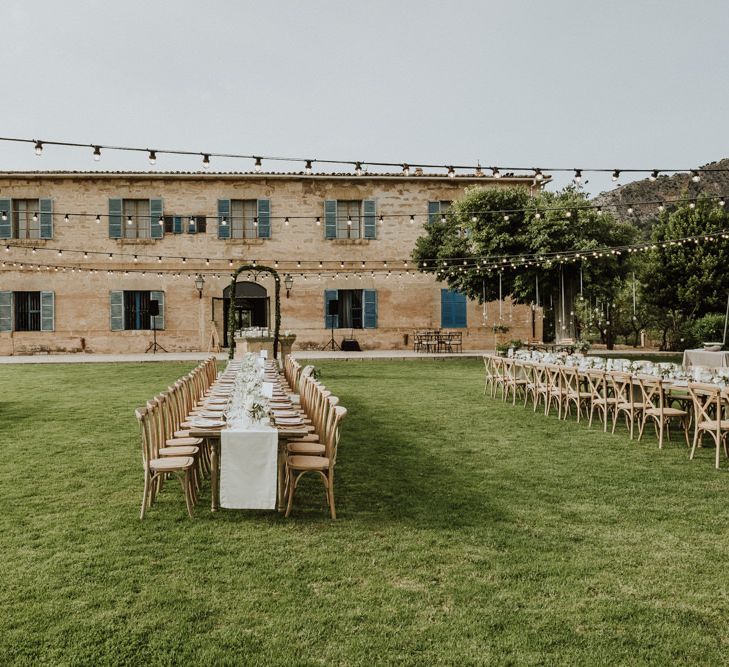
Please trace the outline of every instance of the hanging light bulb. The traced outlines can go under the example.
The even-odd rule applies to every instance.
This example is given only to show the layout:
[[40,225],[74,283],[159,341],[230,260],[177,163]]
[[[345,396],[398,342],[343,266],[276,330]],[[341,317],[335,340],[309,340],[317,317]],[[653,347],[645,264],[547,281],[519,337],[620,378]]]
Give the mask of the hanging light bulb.
[[355,165],[355,173],[357,176],[361,176],[362,174],[362,167],[360,162],[356,162]]
[[163,216],[160,216],[158,220],[158,224],[161,226],[165,225],[164,224],[164,220]]
[[616,169],[613,172],[612,177],[612,181],[616,182],[619,179],[620,175],[620,170]]
[[724,207],[725,205],[725,199],[722,197],[719,201],[719,206]]
[[321,225],[321,219],[318,215],[316,218],[316,225],[319,226]]
[[223,217],[221,220],[221,224],[222,226],[226,226],[227,225],[227,221],[226,217]]
[[135,254],[133,258],[133,260],[136,264],[138,261],[138,256]]
[[350,228],[352,225],[352,220],[351,216],[348,216],[347,223],[347,224]]
[[495,178],[501,178],[501,173],[498,167],[492,167],[492,177]]
[[43,144],[40,140],[36,140],[35,144],[35,148],[34,148],[36,156],[41,156],[43,151]]
[[101,216],[99,215],[97,215],[95,220],[98,225],[101,221]]
[[448,169],[447,175],[451,178],[455,178],[455,171],[453,166],[449,166]]
[[285,217],[285,218],[284,222],[285,226],[289,226],[289,217]]
[[503,217],[504,222],[508,222],[510,220],[510,216],[507,214],[506,213]]
[[565,213],[565,217],[570,218],[572,216],[572,212],[570,210],[566,210]]
[[629,214],[633,214],[634,210],[632,206],[629,206],[627,209],[627,213]]
[[133,219],[131,215],[129,215],[127,219],[127,223],[128,225],[132,225],[133,223]]
[[650,175],[649,178],[650,182],[651,180],[652,182],[657,180],[659,174],[658,170],[653,170]]
[[695,209],[696,204],[694,203],[696,202],[692,201],[689,204],[689,208],[691,209]]
[[262,161],[261,157],[255,157],[254,155],[255,161],[254,166],[254,170],[256,173],[260,173],[262,169]]
[[415,219],[414,215],[410,215],[410,224],[414,224],[415,223]]
[[598,206],[596,210],[596,214],[599,216],[601,216],[603,212],[602,207],[600,206]]
[[697,183],[700,179],[700,175],[698,170],[691,170],[691,178],[692,182]]
[[542,181],[544,177],[540,168],[535,168],[533,178],[537,181]]
[[88,252],[84,252],[84,259],[88,259]]
[[93,147],[93,160],[97,162],[100,161],[101,157],[101,150],[100,146],[97,145]]
[[472,215],[471,220],[474,224],[475,223],[478,221],[478,218],[475,213],[474,215]]
[[382,225],[384,223],[384,219],[382,215],[380,215],[378,219],[379,224]]
[[305,167],[305,171],[306,175],[311,175],[312,173],[312,161],[310,160],[306,160]]
[[402,166],[403,176],[407,177],[408,176],[410,175],[410,168],[408,164],[403,164]]
[[62,257],[63,253],[61,249],[59,249],[57,254],[58,254],[59,257]]
[[34,212],[32,216],[33,223],[38,221],[38,213],[36,212]]
[[535,219],[541,219],[541,215],[540,211],[536,210],[534,215]]
[[0,219],[1,217],[2,221],[7,221],[8,217],[7,211],[3,210],[1,214],[0,215]]
[[207,170],[210,166],[210,155],[208,154],[203,154],[202,163],[203,168]]
[[661,202],[658,206],[658,210],[660,213],[664,212],[665,208],[664,204],[662,203]]
[[149,150],[148,160],[150,165],[155,165],[157,157],[156,156],[156,152],[153,150]]
[[446,215],[442,213],[440,217],[441,223],[446,223]]
[[64,217],[64,222],[68,223],[70,219],[68,214],[65,214]]
[[580,169],[575,169],[574,177],[573,178],[574,182],[579,184],[582,180],[582,170]]

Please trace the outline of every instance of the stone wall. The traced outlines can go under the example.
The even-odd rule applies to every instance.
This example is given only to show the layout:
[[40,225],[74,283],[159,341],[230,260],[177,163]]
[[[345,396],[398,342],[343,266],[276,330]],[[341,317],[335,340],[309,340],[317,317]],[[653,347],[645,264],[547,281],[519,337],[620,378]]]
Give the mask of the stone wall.
[[[335,330],[336,340],[353,335],[364,349],[411,347],[414,329],[440,327],[440,289],[445,286],[413,270],[410,254],[427,218],[427,201],[459,199],[465,187],[478,183],[488,188],[530,182],[524,178],[495,180],[485,177],[322,176],[238,174],[55,174],[31,173],[0,175],[0,198],[53,198],[55,216],[53,239],[12,242],[13,248],[4,254],[5,265],[0,270],[0,291],[53,291],[55,295],[55,332],[0,332],[0,354],[77,351],[102,352],[143,352],[151,339],[151,331],[110,331],[110,290],[164,290],[166,327],[157,340],[169,351],[207,350],[213,326],[222,338],[222,301],[216,301],[229,283],[230,263],[279,264],[280,273],[294,273],[294,287],[288,299],[282,285],[282,328],[297,333],[296,348],[318,347],[329,339],[330,332],[324,326],[324,289],[377,289],[378,321],[377,329]],[[163,198],[165,215],[207,215],[208,221],[206,234],[166,234],[159,240],[110,240],[107,219],[109,198]],[[374,240],[325,240],[324,235],[324,203],[326,199],[376,199],[378,213],[386,217]],[[219,240],[217,239],[217,199],[269,199],[271,203],[271,239]],[[482,307],[471,301],[463,334],[464,349],[493,348],[492,319],[484,321]],[[531,311],[528,306],[502,306],[502,313],[509,313],[510,338],[532,338]],[[60,264],[99,270],[95,273],[17,268],[18,262]],[[346,275],[316,274],[318,262],[344,262]],[[207,274],[201,299],[193,280],[196,270]],[[107,253],[139,253],[139,262],[117,257],[107,260]],[[273,310],[273,280],[268,277],[257,278],[267,288]],[[369,274],[370,268],[381,267],[385,259],[393,274]],[[187,257],[185,264],[179,259],[157,262],[156,255]],[[69,249],[103,252],[87,259]],[[417,224],[411,224],[407,215],[391,219],[387,216],[416,212]],[[66,248],[62,259],[54,252],[41,252],[41,248]],[[160,268],[194,274],[157,275]],[[129,270],[129,275],[107,275],[106,269]],[[305,280],[296,269],[298,261],[309,271]],[[536,338],[541,338],[541,321],[537,318]],[[498,304],[489,305],[489,313],[498,313]],[[62,221],[65,211],[71,215],[69,223]],[[101,225],[94,222],[97,214],[103,215]],[[291,216],[288,226],[282,219]]]

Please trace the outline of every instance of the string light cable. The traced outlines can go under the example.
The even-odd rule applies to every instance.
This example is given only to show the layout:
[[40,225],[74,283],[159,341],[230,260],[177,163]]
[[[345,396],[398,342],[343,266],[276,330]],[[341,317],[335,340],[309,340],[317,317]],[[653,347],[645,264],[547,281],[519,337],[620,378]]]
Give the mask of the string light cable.
[[[150,164],[154,165],[160,155],[194,156],[202,159],[202,168],[208,169],[213,158],[220,158],[253,161],[256,174],[262,172],[264,161],[298,163],[303,165],[302,174],[311,175],[314,164],[343,165],[352,167],[356,176],[365,174],[364,166],[400,169],[403,176],[409,176],[412,169],[446,169],[447,176],[454,177],[457,171],[467,170],[484,176],[482,164],[419,163],[408,160],[396,161],[308,158],[293,156],[283,156],[177,149],[165,149],[136,146],[78,142],[12,137],[0,137],[0,142],[31,144],[37,156],[42,156],[46,147],[82,148],[91,150],[92,159],[99,162],[103,151],[132,152],[146,154]],[[614,181],[618,180],[621,174],[648,174],[653,181],[661,174],[689,173],[693,182],[699,181],[703,173],[714,172],[728,172],[728,168],[715,167],[661,168],[552,167],[542,166],[533,167],[496,165],[491,167],[491,178],[499,178],[506,173],[514,174],[523,172],[537,182],[548,180],[547,172],[560,173],[573,173],[574,182],[580,182],[585,173],[611,173]]]

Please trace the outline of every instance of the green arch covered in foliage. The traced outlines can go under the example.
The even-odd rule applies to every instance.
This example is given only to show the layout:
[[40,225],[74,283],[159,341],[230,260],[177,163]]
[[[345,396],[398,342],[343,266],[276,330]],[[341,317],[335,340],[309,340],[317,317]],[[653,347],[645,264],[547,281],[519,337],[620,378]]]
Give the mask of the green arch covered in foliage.
[[[273,276],[275,285],[275,314],[274,331],[273,354],[274,359],[278,357],[280,322],[280,278],[278,273],[274,268],[258,265],[240,265],[232,275],[231,284],[231,293],[233,300],[235,297],[237,280],[240,273],[247,271],[251,273],[256,277],[263,273],[268,273]],[[235,321],[235,308],[231,307],[228,313],[228,331],[231,338],[229,342],[229,358],[233,359],[235,348],[235,340],[234,335],[236,322]]]

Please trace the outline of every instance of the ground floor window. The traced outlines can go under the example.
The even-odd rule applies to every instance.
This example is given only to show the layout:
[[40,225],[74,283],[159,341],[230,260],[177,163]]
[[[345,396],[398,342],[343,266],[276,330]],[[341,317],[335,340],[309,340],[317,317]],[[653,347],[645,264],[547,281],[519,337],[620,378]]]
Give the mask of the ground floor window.
[[54,331],[55,301],[54,292],[31,291],[0,291],[0,331]]
[[136,290],[126,290],[124,291],[111,291],[110,296],[110,318],[112,331],[127,330],[149,330],[154,328],[158,330],[164,329],[164,292],[158,291]]
[[377,295],[376,290],[367,289],[357,290],[341,289],[343,290],[325,290],[324,296],[325,316],[325,327],[356,329],[371,328],[377,328]]
[[467,300],[465,295],[449,290],[441,289],[441,328],[467,328]]

